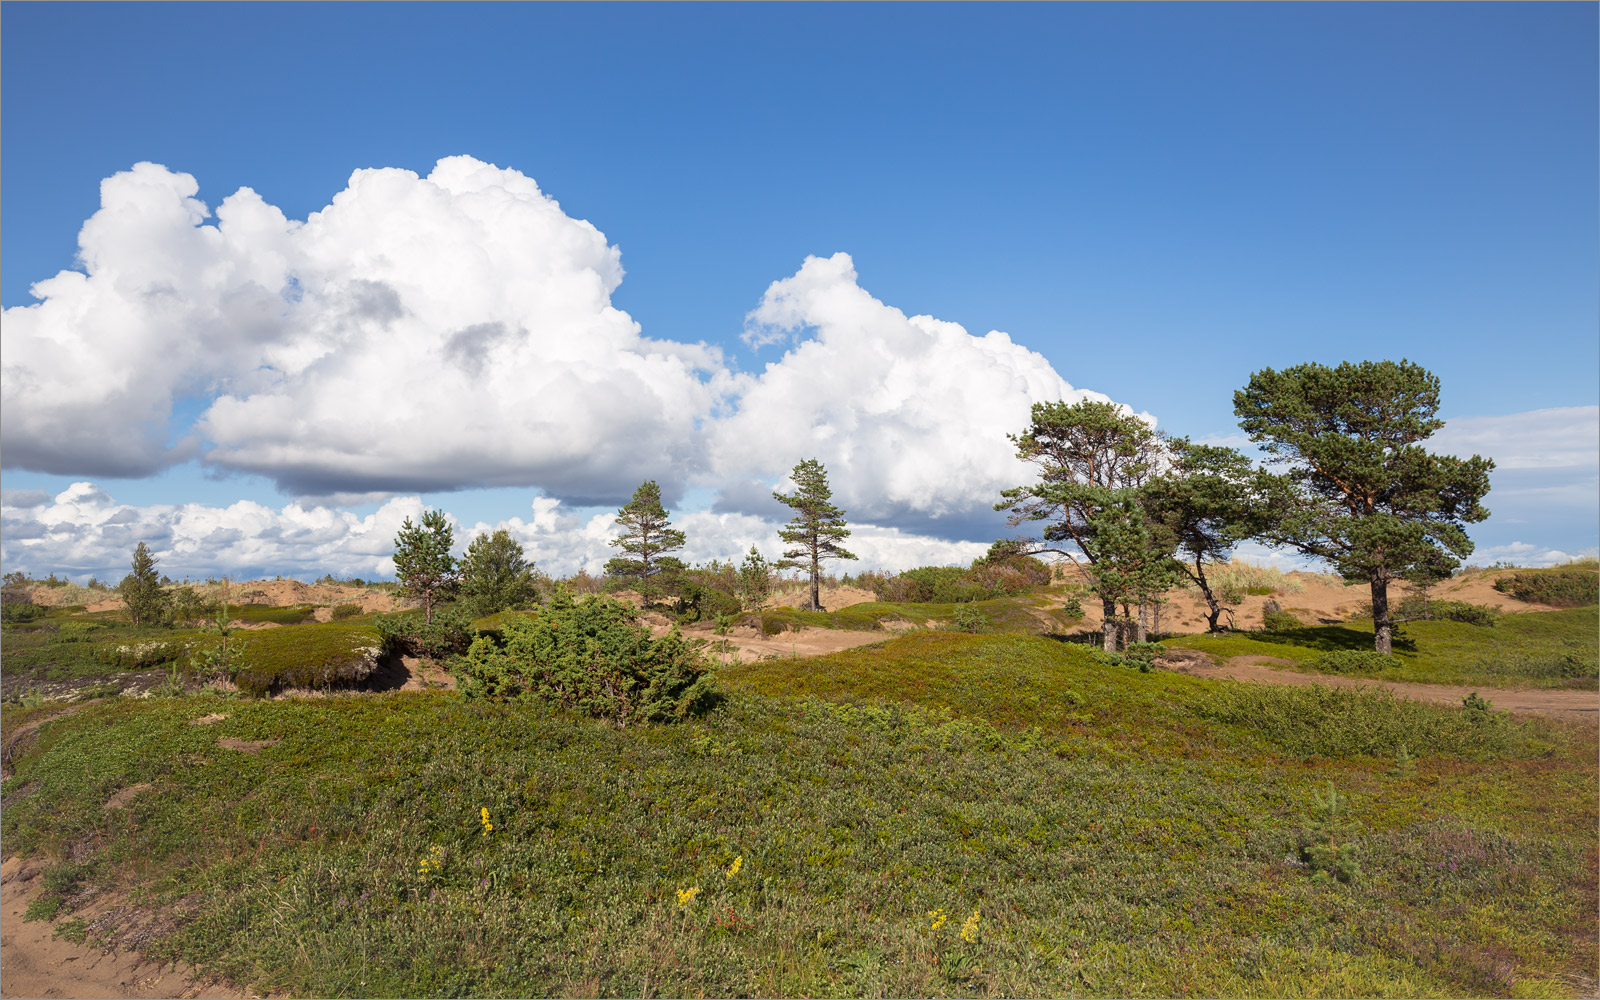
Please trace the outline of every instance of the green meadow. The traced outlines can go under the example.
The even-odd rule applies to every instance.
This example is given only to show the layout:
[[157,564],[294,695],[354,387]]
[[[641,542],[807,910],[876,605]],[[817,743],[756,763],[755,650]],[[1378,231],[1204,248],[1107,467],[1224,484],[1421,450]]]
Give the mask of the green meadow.
[[[678,724],[620,726],[557,710],[470,700],[454,692],[354,692],[267,700],[211,691],[59,704],[7,703],[3,833],[8,854],[41,859],[44,889],[29,913],[89,942],[117,940],[118,923],[78,915],[96,891],[113,890],[171,922],[146,952],[189,962],[250,989],[301,995],[525,995],[1580,996],[1595,990],[1597,773],[1595,728],[1400,700],[1378,691],[1251,686],[1109,665],[1066,636],[1042,634],[1029,597],[990,602],[978,633],[925,630],[829,656],[737,663],[719,672],[720,704]],[[1545,658],[1573,654],[1593,666],[1596,614],[1594,608],[1503,617],[1492,629],[1452,622],[1408,623],[1397,678],[1542,684]],[[1222,656],[1256,651],[1307,662],[1360,624],[1267,635],[1169,639]],[[320,635],[326,663],[373,629],[368,618],[287,626],[252,635],[257,670]],[[82,643],[20,643],[7,625],[6,669],[64,670],[61,647],[138,639],[131,633]],[[900,605],[839,611],[835,628],[896,617],[941,617],[930,605]],[[119,809],[104,808],[115,794],[139,786]]]

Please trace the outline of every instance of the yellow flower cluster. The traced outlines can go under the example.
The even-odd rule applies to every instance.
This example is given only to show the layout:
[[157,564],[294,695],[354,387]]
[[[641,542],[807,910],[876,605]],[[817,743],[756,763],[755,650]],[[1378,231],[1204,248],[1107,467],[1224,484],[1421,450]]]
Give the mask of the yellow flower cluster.
[[482,827],[481,835],[488,836],[492,834],[494,827],[491,821],[489,812],[486,807],[480,807],[480,823]]
[[738,874],[742,867],[742,856],[737,856],[725,873],[725,877],[730,880]]
[[928,917],[932,922],[930,931],[936,932],[942,927],[949,917],[942,908],[936,908],[927,912]]
[[962,927],[960,933],[960,937],[965,941],[969,943],[974,943],[977,939],[977,935],[980,917],[978,909],[975,908],[971,915],[967,918]]
[[425,880],[441,871],[445,861],[445,851],[440,845],[434,845],[427,854],[419,860],[418,873],[421,878]]
[[686,889],[678,889],[677,894],[679,904],[686,907],[692,904],[695,898],[701,890],[697,887],[691,887]]

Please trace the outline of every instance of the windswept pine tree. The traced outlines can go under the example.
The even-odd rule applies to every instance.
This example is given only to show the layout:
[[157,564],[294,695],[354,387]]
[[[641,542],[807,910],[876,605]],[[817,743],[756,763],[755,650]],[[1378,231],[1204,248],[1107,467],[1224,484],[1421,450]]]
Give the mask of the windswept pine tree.
[[137,543],[131,562],[131,573],[118,585],[118,591],[128,610],[132,623],[136,625],[156,624],[165,620],[170,604],[170,597],[162,588],[155,567],[158,561],[144,541]]
[[811,588],[809,610],[820,611],[820,563],[825,559],[856,560],[856,556],[843,548],[840,542],[852,533],[845,527],[844,511],[833,505],[824,467],[815,459],[800,462],[790,474],[796,489],[792,496],[773,492],[773,498],[795,510],[795,516],[779,533],[781,540],[795,547],[783,553],[786,560],[800,560],[800,565],[809,564]]
[[1271,540],[1332,563],[1345,579],[1369,582],[1377,653],[1390,654],[1392,641],[1387,585],[1398,578],[1440,576],[1474,550],[1463,526],[1485,520],[1490,513],[1479,503],[1488,492],[1493,461],[1476,455],[1468,459],[1431,454],[1419,444],[1445,424],[1438,416],[1440,382],[1423,367],[1404,360],[1326,366],[1314,363],[1256,372],[1233,399],[1241,427],[1270,455],[1269,461],[1288,467],[1282,477],[1289,499]]
[[682,564],[666,553],[682,548],[686,540],[685,533],[671,527],[667,512],[662,504],[659,486],[655,481],[646,481],[639,486],[629,503],[618,510],[617,524],[624,532],[610,542],[625,553],[608,561],[604,571],[612,576],[633,581],[646,607],[660,590],[657,584],[661,572]]

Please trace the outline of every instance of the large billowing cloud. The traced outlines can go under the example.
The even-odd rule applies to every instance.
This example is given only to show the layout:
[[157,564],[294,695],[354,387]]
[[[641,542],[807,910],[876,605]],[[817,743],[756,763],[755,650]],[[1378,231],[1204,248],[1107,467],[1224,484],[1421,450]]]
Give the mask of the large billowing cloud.
[[[737,409],[715,423],[710,442],[710,467],[727,479],[779,480],[801,459],[818,458],[827,469],[836,498],[851,514],[873,521],[961,519],[992,508],[1001,490],[1031,481],[1034,471],[1016,458],[1006,435],[1025,430],[1033,402],[1108,398],[1072,387],[1044,359],[997,330],[976,338],[959,325],[926,316],[907,316],[861,289],[850,255],[839,252],[828,259],[808,257],[796,275],[773,283],[749,318],[746,339],[755,346],[798,338],[781,359],[757,375],[740,375],[736,381]],[[729,490],[729,505],[762,501],[759,484],[739,493]]]
[[619,251],[589,222],[572,219],[525,174],[454,156],[423,177],[398,169],[358,170],[325,209],[297,222],[244,187],[209,212],[194,177],[145,162],[102,183],[102,206],[80,231],[81,267],[33,285],[39,304],[5,310],[0,450],[6,466],[75,477],[142,476],[196,458],[212,472],[260,473],[301,502],[275,510],[256,504],[122,508],[83,485],[52,501],[17,494],[6,502],[8,557],[54,552],[63,568],[89,567],[136,533],[196,569],[258,566],[354,573],[383,571],[375,559],[415,500],[386,503],[373,525],[324,504],[379,502],[400,495],[513,484],[543,491],[536,518],[506,521],[538,558],[596,570],[606,556],[604,518],[569,513],[575,506],[620,504],[644,478],[660,481],[669,502],[690,484],[716,493],[714,510],[684,514],[711,559],[775,544],[775,525],[790,515],[770,498],[799,460],[823,461],[867,565],[889,567],[970,559],[1004,527],[991,508],[1001,490],[1032,478],[1005,437],[1024,428],[1033,402],[1106,397],[1072,387],[1043,358],[998,331],[975,337],[956,324],[904,313],[863,290],[848,254],[806,259],[796,274],[773,283],[747,320],[746,342],[783,345],[783,355],[754,374],[730,370],[717,347],[649,339],[610,299],[623,277]]
[[[80,233],[82,272],[66,271],[33,287],[41,303],[4,312],[4,448],[6,465],[65,474],[143,475],[204,450],[210,465],[267,475],[292,494],[460,488],[475,485],[539,485],[562,496],[615,496],[649,476],[677,484],[694,465],[695,424],[712,406],[721,357],[714,348],[645,339],[632,319],[609,302],[622,277],[619,252],[590,224],[567,216],[529,177],[465,157],[444,158],[427,178],[397,169],[360,170],[325,209],[297,223],[246,188],[223,200],[211,225],[194,178],[147,162],[102,183],[102,206]],[[211,402],[192,430],[169,422],[174,408],[188,397]]]

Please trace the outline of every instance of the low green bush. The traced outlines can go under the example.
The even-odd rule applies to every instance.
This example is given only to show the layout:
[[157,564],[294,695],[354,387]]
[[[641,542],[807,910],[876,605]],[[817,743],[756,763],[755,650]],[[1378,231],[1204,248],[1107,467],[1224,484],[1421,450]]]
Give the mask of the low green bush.
[[1600,603],[1600,576],[1594,570],[1557,568],[1559,569],[1520,572],[1507,577],[1498,578],[1494,584],[1495,589],[1519,600],[1559,607],[1580,607]]
[[363,614],[361,606],[355,603],[341,603],[334,606],[331,610],[331,620],[340,621]]
[[101,646],[94,651],[94,657],[97,662],[116,670],[142,670],[171,663],[185,656],[189,650],[184,643],[172,640],[152,640],[143,642]]
[[1369,674],[1399,666],[1399,662],[1395,657],[1379,653],[1374,650],[1340,650],[1323,653],[1309,661],[1307,665],[1313,669],[1328,673],[1347,674]]
[[434,609],[430,622],[420,611],[375,616],[374,626],[382,637],[385,648],[398,653],[425,657],[442,661],[466,651],[473,638],[472,617],[466,609],[456,604]]
[[675,611],[679,621],[685,624],[715,620],[720,616],[737,616],[743,611],[743,602],[732,591],[707,583],[687,580],[680,585]]
[[73,621],[68,621],[61,624],[51,641],[59,643],[91,642],[103,637],[108,630],[108,626],[104,622],[88,621],[77,622]]
[[1192,710],[1200,717],[1236,725],[1297,756],[1338,758],[1365,757],[1393,759],[1404,745],[1410,753],[1450,756],[1477,760],[1543,756],[1549,752],[1526,723],[1511,722],[1493,726],[1478,725],[1463,712],[1403,699],[1384,688],[1346,688],[1226,684],[1211,691],[1194,703]]
[[990,618],[969,604],[961,604],[956,609],[953,622],[958,630],[970,633],[976,633],[984,630],[990,626],[991,622]]
[[307,604],[284,607],[251,606],[231,605],[228,610],[230,618],[249,623],[268,623],[286,626],[302,624],[313,621],[315,614],[315,606]]
[[47,609],[42,606],[24,601],[0,602],[0,622],[16,624],[31,623],[45,617]]
[[639,722],[666,722],[701,714],[716,700],[706,660],[675,629],[659,639],[637,621],[637,611],[620,601],[598,597],[575,603],[566,592],[558,592],[538,618],[507,621],[501,635],[481,634],[454,667],[461,689],[467,697],[503,701],[542,702],[626,725]]

